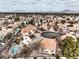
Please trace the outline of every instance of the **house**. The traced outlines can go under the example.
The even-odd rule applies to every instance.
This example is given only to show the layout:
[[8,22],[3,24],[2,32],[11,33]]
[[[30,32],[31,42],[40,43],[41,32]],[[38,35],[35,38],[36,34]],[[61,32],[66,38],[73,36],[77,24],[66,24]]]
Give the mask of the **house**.
[[32,40],[29,36],[31,35],[29,34],[34,34],[33,28],[34,30],[34,28],[30,26],[26,26],[28,27],[23,28],[21,31],[23,38],[23,39],[20,43],[21,45],[26,44],[24,45],[29,45],[32,41]]
[[52,28],[54,27],[50,27],[49,31],[54,32],[56,31]]
[[3,40],[8,34],[12,32],[12,29],[5,29],[5,27],[1,29],[3,30],[0,31],[0,40]]
[[40,43],[40,53],[48,54],[49,55],[55,55],[56,53],[56,39],[44,38],[46,39],[43,39]]
[[[23,40],[20,42],[20,45],[22,45],[22,46],[24,45],[33,48],[42,38],[41,36],[40,33],[36,33],[34,30],[35,28],[34,26],[31,26],[31,25],[28,26],[24,28],[21,30],[22,36],[23,36]],[[35,43],[35,44],[34,43]],[[34,45],[34,46],[33,46]]]
[[33,33],[32,29],[33,30],[37,28],[36,27],[31,25],[29,25],[23,28],[22,28],[21,32],[23,36],[25,34],[31,32]]
[[32,41],[30,37],[28,36],[24,36],[22,42],[21,40],[20,45],[29,45]]
[[61,24],[63,23],[58,23],[58,25],[59,29],[63,29],[62,30],[65,34],[68,30],[67,26],[68,24],[69,23]]
[[0,21],[0,25],[2,26],[4,22],[5,21]]
[[42,25],[42,29],[43,27],[45,30],[49,30],[48,29],[47,23],[43,23]]
[[13,43],[9,51],[9,55],[12,56],[14,56],[20,53],[21,53],[22,47],[20,45]]
[[74,38],[74,41],[78,41],[76,40],[76,36],[72,34],[74,33],[72,32],[68,33],[66,33],[66,34],[61,36],[61,40],[65,39],[66,37],[70,37]]
[[0,42],[0,50],[5,44],[5,42]]
[[25,34],[30,32],[31,28],[29,28],[25,27],[24,29],[23,27],[21,31],[22,35],[26,35]]
[[77,29],[72,25],[68,25],[67,27],[69,31],[72,30],[73,31]]
[[79,31],[79,24],[77,23],[73,25],[75,29],[75,30]]

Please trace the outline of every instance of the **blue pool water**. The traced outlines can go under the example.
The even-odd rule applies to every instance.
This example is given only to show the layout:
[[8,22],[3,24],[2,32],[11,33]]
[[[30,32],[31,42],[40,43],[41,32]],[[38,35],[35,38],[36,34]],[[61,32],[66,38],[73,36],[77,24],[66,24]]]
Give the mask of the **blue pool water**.
[[11,54],[15,55],[21,52],[21,47],[19,45],[15,45],[13,46],[12,46],[10,50],[11,52]]

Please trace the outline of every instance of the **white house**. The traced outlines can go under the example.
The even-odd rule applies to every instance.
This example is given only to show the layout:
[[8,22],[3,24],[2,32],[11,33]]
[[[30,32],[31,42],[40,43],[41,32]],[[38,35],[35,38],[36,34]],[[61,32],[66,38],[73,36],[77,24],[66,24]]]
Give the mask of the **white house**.
[[70,37],[74,38],[74,41],[78,41],[76,40],[76,36],[74,36],[72,32],[70,33],[66,33],[66,34],[61,36],[61,40],[65,39],[66,37]]
[[31,38],[30,38],[27,36],[23,36],[23,40],[19,43],[22,45],[28,45],[32,42]]

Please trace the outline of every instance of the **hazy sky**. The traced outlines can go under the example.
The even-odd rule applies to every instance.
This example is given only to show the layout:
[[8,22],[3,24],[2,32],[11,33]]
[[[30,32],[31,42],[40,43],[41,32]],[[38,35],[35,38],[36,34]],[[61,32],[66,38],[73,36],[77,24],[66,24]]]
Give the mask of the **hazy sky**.
[[52,11],[50,12],[57,11],[68,10],[69,9],[75,11],[79,11],[79,0],[0,0],[0,12],[3,12],[1,11],[6,12],[10,12],[19,11],[24,12],[22,11],[29,12],[41,12],[42,11],[43,12],[47,12]]

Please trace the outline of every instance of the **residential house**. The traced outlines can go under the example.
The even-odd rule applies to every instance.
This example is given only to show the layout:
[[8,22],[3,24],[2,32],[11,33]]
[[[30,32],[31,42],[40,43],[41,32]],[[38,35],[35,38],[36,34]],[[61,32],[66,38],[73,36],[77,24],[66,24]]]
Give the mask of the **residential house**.
[[12,29],[5,29],[5,27],[2,27],[2,30],[0,32],[0,40],[3,40],[8,34],[12,32]]
[[21,31],[23,38],[23,40],[19,43],[23,44],[22,43],[27,45],[31,43],[32,41],[32,40],[29,36],[30,34],[34,34],[34,30],[33,32],[34,27],[32,25],[32,28],[30,24],[29,26],[26,27],[21,30]]
[[76,36],[72,34],[74,33],[72,32],[68,33],[66,33],[66,34],[61,36],[61,40],[65,39],[67,37],[71,37],[75,39],[72,41],[78,41],[76,40]]
[[56,53],[56,39],[44,38],[40,43],[40,53],[42,53],[50,55],[55,55]]

